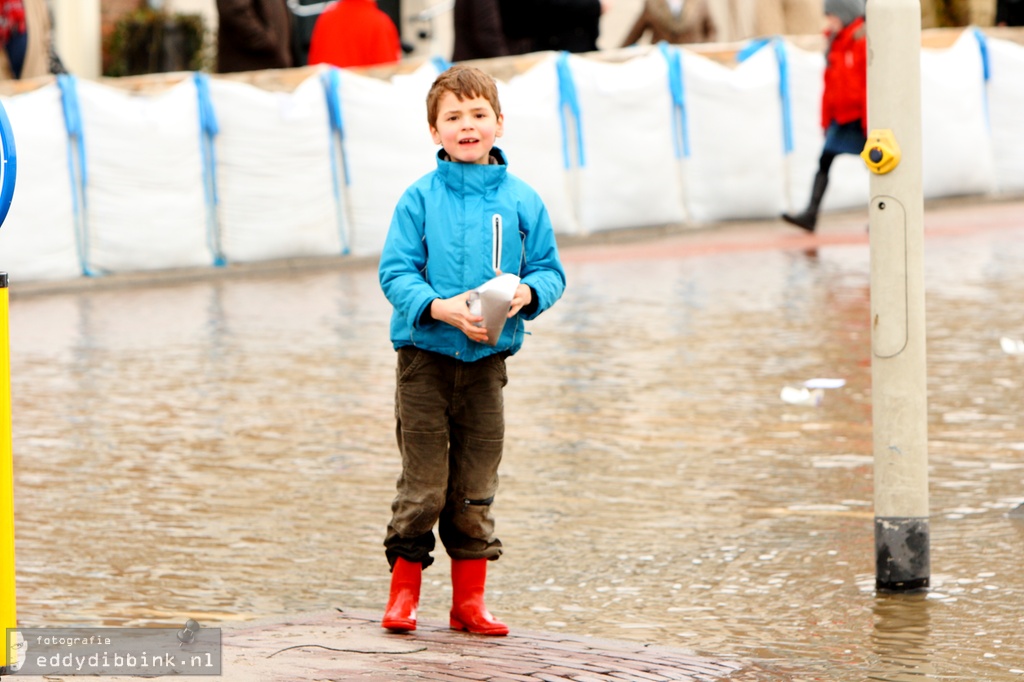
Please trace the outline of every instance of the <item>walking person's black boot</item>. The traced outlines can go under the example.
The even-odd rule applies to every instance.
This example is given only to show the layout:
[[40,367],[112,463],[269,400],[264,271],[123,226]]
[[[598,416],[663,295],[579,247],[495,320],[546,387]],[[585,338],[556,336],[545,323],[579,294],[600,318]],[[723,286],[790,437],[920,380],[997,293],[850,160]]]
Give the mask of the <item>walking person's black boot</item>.
[[787,222],[810,232],[814,232],[816,225],[819,209],[821,202],[828,184],[828,173],[819,170],[814,179],[811,198],[808,207],[801,213],[793,215],[785,213],[782,215],[782,219]]

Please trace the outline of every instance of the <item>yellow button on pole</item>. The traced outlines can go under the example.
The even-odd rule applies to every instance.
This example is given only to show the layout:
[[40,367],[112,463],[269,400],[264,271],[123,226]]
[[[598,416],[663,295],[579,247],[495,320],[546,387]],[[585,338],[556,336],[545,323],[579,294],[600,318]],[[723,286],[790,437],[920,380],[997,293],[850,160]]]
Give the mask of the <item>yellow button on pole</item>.
[[890,172],[900,163],[901,157],[900,148],[891,129],[876,129],[869,133],[861,156],[870,170],[876,174],[884,174]]

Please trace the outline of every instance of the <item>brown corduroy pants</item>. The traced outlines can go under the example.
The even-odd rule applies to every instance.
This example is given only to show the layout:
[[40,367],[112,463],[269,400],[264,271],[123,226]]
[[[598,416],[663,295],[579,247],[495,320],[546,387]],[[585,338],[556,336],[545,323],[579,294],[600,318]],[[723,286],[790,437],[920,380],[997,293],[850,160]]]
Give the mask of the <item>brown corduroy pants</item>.
[[409,346],[398,349],[395,409],[397,442],[403,463],[384,544],[390,565],[399,557],[428,566],[434,561],[430,554],[434,547],[433,525],[439,522],[439,535],[448,555],[456,559],[497,559],[502,551],[500,541],[494,537],[494,519],[490,511],[498,485],[498,468],[502,455],[504,431],[503,389],[507,382],[504,352],[470,363]]

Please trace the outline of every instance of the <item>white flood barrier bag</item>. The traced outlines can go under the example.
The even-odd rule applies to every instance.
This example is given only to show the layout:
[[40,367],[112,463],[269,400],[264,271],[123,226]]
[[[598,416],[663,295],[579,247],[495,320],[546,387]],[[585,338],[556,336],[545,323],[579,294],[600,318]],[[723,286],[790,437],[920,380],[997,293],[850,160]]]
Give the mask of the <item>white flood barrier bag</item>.
[[348,178],[346,189],[352,222],[350,248],[353,255],[362,256],[380,254],[395,207],[403,192],[416,180],[437,167],[436,155],[440,147],[434,145],[430,134],[426,110],[426,96],[438,72],[433,63],[428,63],[412,74],[386,82],[341,70],[339,99],[344,123],[343,151]]
[[1024,193],[1024,46],[1007,41],[991,39],[987,41],[990,63],[990,77],[988,83],[988,108],[997,187],[1003,193]]
[[675,156],[673,140],[673,103],[669,83],[669,64],[660,50],[652,50],[649,54],[618,64],[605,63],[574,56],[567,59],[578,102],[580,134],[577,139],[582,142],[582,153],[577,156],[579,180],[579,218],[583,232],[681,223],[685,221],[680,159]]
[[77,85],[83,130],[86,177],[85,194],[87,207],[85,252],[88,266],[94,274],[211,265],[214,256],[208,246],[196,84],[189,79],[158,95],[138,95],[79,79]]
[[220,248],[226,262],[247,262],[291,257],[339,255],[343,252],[344,228],[335,194],[334,176],[332,172],[332,142],[324,87],[318,74],[306,79],[292,93],[268,92],[247,84],[215,79],[211,81],[210,89],[219,129],[215,138]]
[[555,232],[562,234],[574,234],[579,232],[579,224],[575,215],[570,186],[570,176],[566,166],[568,158],[564,143],[559,112],[560,100],[556,56],[552,55],[536,64],[523,74],[513,78],[507,83],[499,81],[499,95],[504,117],[504,135],[497,140],[497,145],[506,152],[509,164],[509,172],[525,181],[539,194],[547,209]]
[[931,198],[972,194],[987,194],[995,191],[995,172],[992,143],[988,130],[982,53],[973,31],[964,31],[951,48],[940,50],[922,49],[921,60],[922,106],[922,149],[924,198]]
[[821,123],[821,110],[825,61],[823,53],[806,51],[785,42],[784,46],[789,72],[789,92],[792,120],[792,149],[786,157],[787,211],[802,212],[809,202],[814,177],[817,172],[824,139]]
[[19,281],[70,279],[81,274],[75,229],[75,206],[68,163],[68,144],[60,90],[54,83],[34,91],[2,100],[14,132],[17,161],[16,189],[8,215],[0,231],[0,270],[9,273],[13,287]]
[[779,97],[779,67],[773,49],[761,49],[733,70],[696,54],[684,51],[683,68],[692,154],[685,163],[687,206],[691,220],[702,223],[733,219],[765,218],[779,215],[785,210],[783,125]]

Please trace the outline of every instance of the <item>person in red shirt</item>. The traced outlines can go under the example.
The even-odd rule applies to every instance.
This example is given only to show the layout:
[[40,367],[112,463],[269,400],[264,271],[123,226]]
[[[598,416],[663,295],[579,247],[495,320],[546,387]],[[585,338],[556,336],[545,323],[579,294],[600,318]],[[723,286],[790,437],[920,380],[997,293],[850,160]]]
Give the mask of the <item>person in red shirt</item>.
[[321,14],[314,25],[308,58],[309,65],[323,63],[341,67],[362,67],[394,63],[400,60],[401,46],[398,30],[389,16],[377,7],[375,0],[341,0]]
[[835,157],[840,154],[860,154],[866,142],[867,108],[867,81],[865,0],[825,0],[826,32],[829,38],[822,102],[822,125],[825,130],[825,140],[818,171],[814,179],[810,202],[806,210],[796,215],[783,214],[783,220],[810,232],[815,230],[819,207],[828,184],[829,169]]

